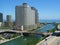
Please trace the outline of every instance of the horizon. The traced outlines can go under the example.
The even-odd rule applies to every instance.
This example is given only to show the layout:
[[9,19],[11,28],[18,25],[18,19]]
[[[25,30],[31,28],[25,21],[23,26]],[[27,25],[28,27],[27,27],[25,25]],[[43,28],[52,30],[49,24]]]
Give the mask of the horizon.
[[39,16],[39,20],[42,20],[40,19],[45,20],[60,20],[60,0],[33,0],[35,1],[29,0],[1,0],[0,3],[0,12],[3,13],[3,19],[6,20],[6,15],[11,15],[12,16],[12,20],[15,20],[15,6],[19,5],[23,5],[21,4],[25,2],[28,3],[29,6],[33,6],[34,7],[38,10]]

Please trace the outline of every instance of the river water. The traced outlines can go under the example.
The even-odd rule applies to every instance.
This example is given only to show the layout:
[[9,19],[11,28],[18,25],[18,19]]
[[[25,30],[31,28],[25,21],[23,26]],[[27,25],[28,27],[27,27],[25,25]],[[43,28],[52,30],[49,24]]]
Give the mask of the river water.
[[[26,43],[30,42],[29,43],[31,44],[33,39],[36,43],[41,37],[41,34],[40,36],[36,35],[28,35],[30,36],[26,36],[20,37],[11,41],[1,44],[2,45],[30,45]],[[46,32],[46,31],[54,28],[55,26],[52,24],[48,24],[44,26],[36,31],[37,32]],[[34,43],[34,42],[33,41],[33,43]]]

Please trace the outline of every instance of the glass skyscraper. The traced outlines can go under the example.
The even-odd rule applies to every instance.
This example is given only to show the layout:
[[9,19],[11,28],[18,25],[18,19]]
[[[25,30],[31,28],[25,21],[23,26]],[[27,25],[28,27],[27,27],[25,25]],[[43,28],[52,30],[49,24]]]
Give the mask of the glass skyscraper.
[[0,22],[3,22],[3,15],[4,14],[0,13]]

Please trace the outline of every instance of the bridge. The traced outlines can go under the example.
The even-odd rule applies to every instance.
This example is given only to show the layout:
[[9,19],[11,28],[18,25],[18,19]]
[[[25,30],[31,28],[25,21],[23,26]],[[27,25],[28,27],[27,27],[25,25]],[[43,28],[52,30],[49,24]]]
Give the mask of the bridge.
[[43,32],[45,33],[39,32],[32,32],[24,31],[12,30],[0,30],[0,33],[9,32],[21,33],[28,34],[32,34],[43,35],[51,35],[53,33]]
[[44,33],[40,32],[26,32],[25,33],[29,34],[33,34],[42,35],[46,35],[44,36],[48,35],[51,35],[53,33],[49,33],[45,32]]

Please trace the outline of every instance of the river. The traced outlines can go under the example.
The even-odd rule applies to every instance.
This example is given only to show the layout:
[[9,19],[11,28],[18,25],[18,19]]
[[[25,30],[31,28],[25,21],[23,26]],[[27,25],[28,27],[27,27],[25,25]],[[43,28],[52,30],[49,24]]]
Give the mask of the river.
[[[20,37],[11,41],[1,44],[0,45],[28,45],[32,43],[37,43],[38,40],[41,38],[41,35],[39,36],[38,35],[29,35],[29,36],[23,36],[23,37]],[[48,24],[37,30],[36,32],[46,32],[47,30],[53,29],[55,27],[53,24]],[[28,44],[29,41],[29,44]],[[33,41],[33,40],[35,40]],[[33,42],[32,41],[33,41]],[[34,41],[35,41],[35,42]]]

